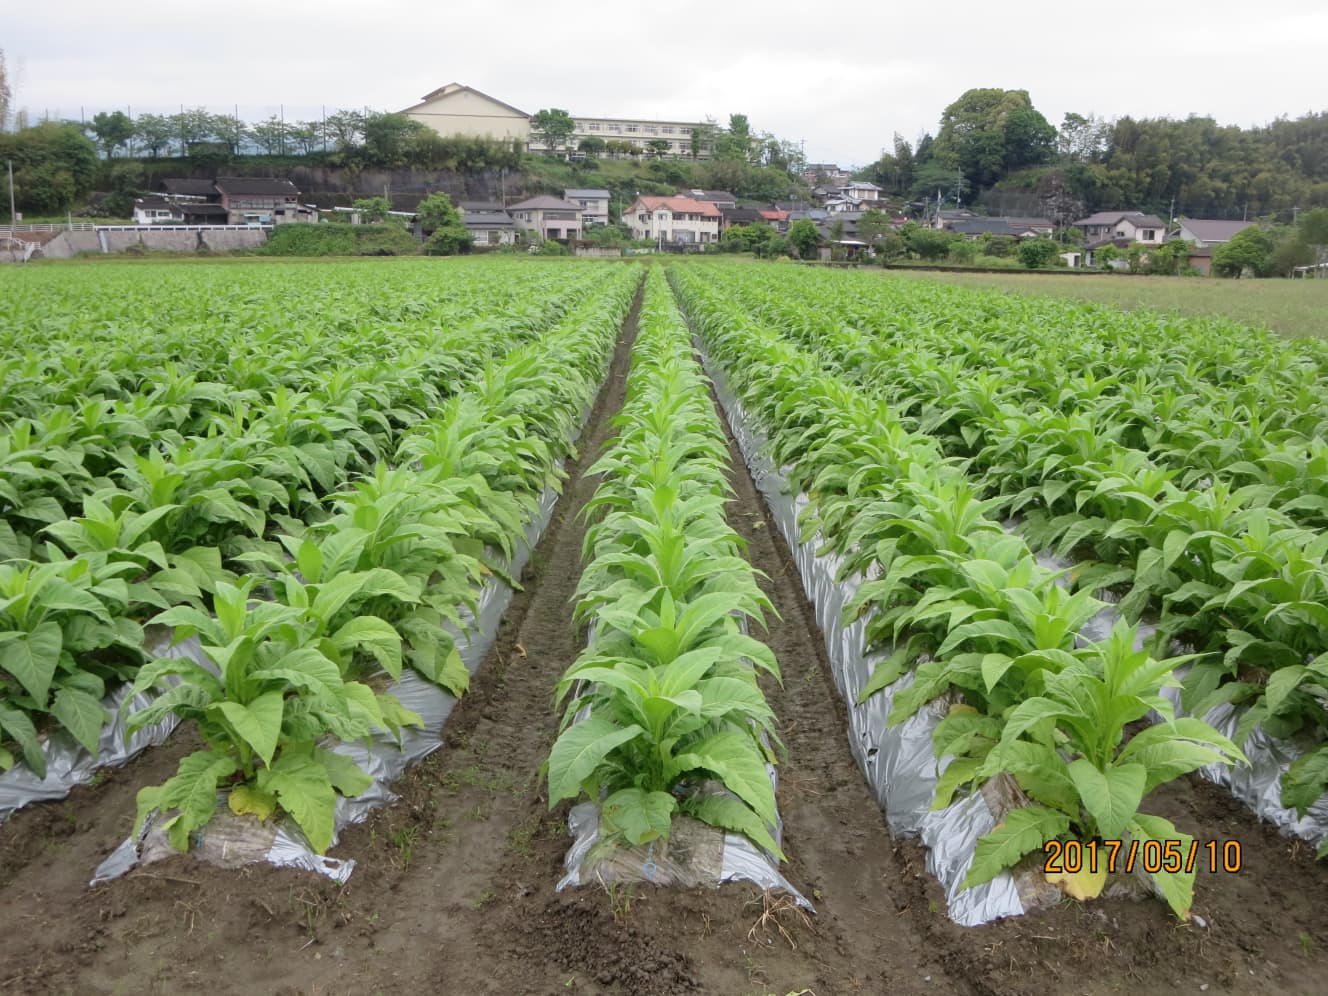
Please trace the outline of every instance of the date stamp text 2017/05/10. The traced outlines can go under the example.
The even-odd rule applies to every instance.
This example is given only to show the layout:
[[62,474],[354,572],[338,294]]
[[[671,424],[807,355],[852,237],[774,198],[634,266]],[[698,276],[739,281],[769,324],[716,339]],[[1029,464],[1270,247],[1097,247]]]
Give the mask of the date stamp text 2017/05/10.
[[1118,839],[1096,840],[1086,842],[1053,840],[1045,843],[1043,869],[1045,873],[1131,873],[1137,868],[1148,873],[1189,873],[1206,868],[1211,873],[1237,874],[1242,868],[1242,848],[1239,840],[1209,841],[1178,839],[1137,839],[1126,841]]

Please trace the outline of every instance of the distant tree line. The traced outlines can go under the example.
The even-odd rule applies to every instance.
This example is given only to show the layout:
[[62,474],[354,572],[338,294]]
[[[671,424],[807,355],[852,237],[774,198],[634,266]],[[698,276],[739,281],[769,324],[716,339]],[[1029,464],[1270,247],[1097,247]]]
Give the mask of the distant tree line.
[[[66,212],[96,184],[113,195],[113,215],[124,216],[145,181],[141,162],[169,158],[186,159],[190,166],[203,165],[221,168],[254,149],[259,155],[295,157],[345,169],[410,169],[465,172],[519,169],[525,149],[519,143],[461,136],[443,137],[419,122],[400,114],[339,110],[322,121],[283,122],[277,117],[249,125],[230,115],[216,115],[199,108],[170,115],[143,114],[132,119],[122,111],[100,112],[87,122],[45,122],[0,135],[0,159],[14,160],[17,209],[43,216]],[[8,218],[8,198],[1,198],[0,214]]]
[[123,111],[97,113],[85,127],[106,159],[123,152],[151,158],[194,155],[201,150],[236,155],[247,153],[274,156],[323,156],[329,165],[386,168],[454,169],[459,168],[516,168],[523,150],[517,144],[481,138],[442,137],[425,125],[403,114],[340,109],[320,120],[284,120],[275,114],[262,121],[247,123],[232,115],[211,113],[200,107],[169,115],[143,114],[131,120]]
[[1063,224],[1096,210],[1139,209],[1170,218],[1170,212],[1191,217],[1242,218],[1274,217],[1290,222],[1295,211],[1328,205],[1328,112],[1311,113],[1252,128],[1219,125],[1212,117],[1105,119],[1068,112],[1057,129],[1034,108],[1026,90],[972,89],[944,109],[936,135],[925,134],[914,144],[895,134],[892,148],[860,174],[894,196],[917,202],[972,203],[1005,190],[1035,194],[1039,212]]

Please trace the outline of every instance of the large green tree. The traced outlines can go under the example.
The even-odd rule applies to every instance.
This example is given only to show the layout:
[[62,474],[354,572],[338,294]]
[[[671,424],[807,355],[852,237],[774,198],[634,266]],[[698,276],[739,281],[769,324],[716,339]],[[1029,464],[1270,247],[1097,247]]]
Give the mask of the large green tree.
[[[96,148],[78,123],[46,122],[14,133],[0,134],[0,161],[12,160],[14,165],[15,201],[18,209],[44,215],[61,213],[72,207],[75,198],[90,190],[97,169],[98,157]],[[3,207],[7,216],[8,203],[5,197]]]
[[557,108],[539,110],[532,119],[531,126],[533,134],[550,152],[556,151],[566,144],[575,130],[575,122],[566,110]]
[[967,91],[944,110],[935,144],[935,158],[946,166],[959,169],[974,188],[987,189],[1012,170],[1049,161],[1055,150],[1056,131],[1034,107],[1026,90],[1005,90],[997,88],[975,88]]
[[135,131],[133,121],[123,112],[118,110],[113,112],[99,112],[93,117],[91,128],[98,144],[108,159],[113,158],[115,150],[128,143]]
[[1217,247],[1212,256],[1212,272],[1219,276],[1240,278],[1247,269],[1256,277],[1267,276],[1271,269],[1275,246],[1272,238],[1259,227],[1253,226],[1238,232],[1227,242]]
[[134,137],[140,150],[146,150],[154,159],[164,152],[169,152],[173,137],[173,125],[168,117],[155,114],[141,114],[134,122]]
[[719,160],[750,162],[753,150],[753,138],[748,117],[744,114],[735,113],[730,115],[728,128],[717,136],[714,143],[714,157]]
[[787,235],[787,241],[796,251],[800,259],[811,259],[815,255],[820,239],[819,233],[814,223],[808,219],[801,219],[792,223],[789,227]]

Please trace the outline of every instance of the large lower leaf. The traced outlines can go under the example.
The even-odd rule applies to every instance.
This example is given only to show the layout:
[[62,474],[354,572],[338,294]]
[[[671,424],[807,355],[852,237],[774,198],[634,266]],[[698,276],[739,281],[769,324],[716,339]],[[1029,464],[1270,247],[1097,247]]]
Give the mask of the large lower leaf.
[[238,764],[232,757],[209,750],[196,752],[182,759],[175,775],[159,786],[142,788],[137,795],[137,814],[134,833],[139,833],[147,816],[154,810],[159,810],[164,814],[172,810],[179,810],[176,815],[165,820],[162,825],[172,846],[179,851],[188,851],[189,834],[209,821],[216,807],[218,782],[237,771]]
[[781,861],[786,857],[770,834],[765,823],[744,803],[726,795],[708,795],[683,804],[686,811],[696,818],[710,825],[740,833]]
[[275,795],[282,809],[289,813],[303,831],[315,853],[323,854],[330,846],[334,832],[334,817],[336,794],[327,769],[309,752],[285,749],[271,767],[262,770],[257,774],[256,785],[260,792]]
[[601,805],[601,825],[607,833],[620,832],[632,845],[640,845],[668,836],[672,815],[677,808],[677,801],[669,792],[649,791],[639,788],[629,788],[620,790],[610,795]]
[[1014,865],[1025,855],[1042,847],[1046,841],[1055,839],[1068,832],[1070,820],[1066,815],[1041,806],[1029,806],[1012,810],[1003,822],[977,841],[973,862],[963,882],[963,888],[971,888],[989,881],[1002,871]]
[[[1193,841],[1192,837],[1179,831],[1170,821],[1165,818],[1138,813],[1128,825],[1130,836],[1142,844],[1149,840],[1159,842],[1163,863],[1168,861],[1167,843],[1178,841],[1180,845],[1176,853],[1182,856],[1189,854]],[[1186,871],[1182,869],[1176,872],[1161,871],[1155,873],[1151,876],[1171,908],[1181,920],[1188,920],[1193,900],[1194,870]]]
[[703,769],[717,776],[727,788],[745,802],[765,821],[773,824],[776,818],[774,796],[771,780],[765,764],[764,756],[749,734],[735,732],[722,732],[690,745],[687,751],[674,759],[680,771]]
[[582,784],[614,748],[635,738],[645,731],[636,723],[622,729],[610,720],[593,716],[567,728],[558,738],[551,751],[548,764],[549,798],[550,807],[565,798],[575,798],[581,791]]

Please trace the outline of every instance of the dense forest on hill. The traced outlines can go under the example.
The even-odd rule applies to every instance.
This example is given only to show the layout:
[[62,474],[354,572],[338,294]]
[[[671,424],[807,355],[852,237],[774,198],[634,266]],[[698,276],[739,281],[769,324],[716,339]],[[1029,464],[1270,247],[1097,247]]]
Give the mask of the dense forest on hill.
[[892,151],[861,172],[891,195],[919,200],[971,203],[979,201],[998,210],[1035,209],[1062,222],[1096,210],[1122,208],[1193,217],[1269,219],[1289,223],[1296,212],[1328,204],[1328,112],[1312,112],[1250,128],[1220,124],[1211,117],[1194,116],[1184,119],[1122,117],[1114,120],[1068,113],[1057,129],[1035,109],[1023,90],[971,89],[944,110],[936,136],[925,135],[914,145],[896,134]]

